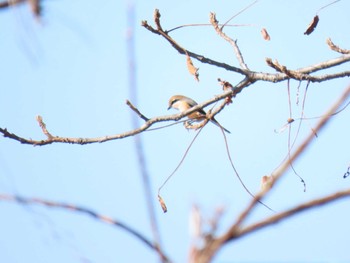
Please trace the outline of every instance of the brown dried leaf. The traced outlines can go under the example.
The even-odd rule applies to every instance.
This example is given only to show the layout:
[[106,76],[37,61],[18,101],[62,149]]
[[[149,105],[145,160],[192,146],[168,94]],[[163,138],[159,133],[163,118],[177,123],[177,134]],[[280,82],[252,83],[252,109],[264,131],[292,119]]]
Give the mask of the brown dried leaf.
[[309,35],[313,32],[317,25],[319,21],[319,18],[317,14],[313,19],[311,23],[309,25],[307,29],[304,33],[305,35]]
[[198,72],[199,68],[196,68],[193,64],[193,63],[189,55],[186,55],[186,58],[188,70],[191,75],[194,75],[196,80],[199,81],[199,74]]
[[225,98],[226,105],[228,105],[232,103],[232,96],[229,96]]
[[289,124],[295,121],[293,118],[288,118],[287,121],[288,125]]
[[264,40],[269,41],[270,41],[271,37],[270,39],[270,36],[265,28],[262,28],[261,32],[262,36],[264,39]]
[[261,180],[261,189],[262,191],[266,191],[272,188],[273,182],[274,179],[272,175],[270,176],[264,175]]
[[158,199],[162,209],[165,214],[167,212],[167,208],[165,203],[163,199],[160,195],[158,195]]
[[39,18],[41,14],[41,8],[40,1],[38,0],[28,0],[28,3],[30,7],[32,12],[36,18]]

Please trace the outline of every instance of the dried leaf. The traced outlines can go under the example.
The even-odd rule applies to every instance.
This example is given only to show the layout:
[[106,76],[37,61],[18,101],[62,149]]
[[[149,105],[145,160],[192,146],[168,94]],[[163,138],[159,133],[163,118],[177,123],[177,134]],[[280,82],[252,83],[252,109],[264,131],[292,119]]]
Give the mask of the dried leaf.
[[225,101],[227,105],[231,104],[232,102],[232,96],[229,96],[225,98]]
[[270,39],[270,36],[265,28],[262,28],[261,32],[262,36],[264,39],[264,40],[269,41],[270,41],[271,37]]
[[293,118],[288,118],[287,121],[288,125],[289,124],[295,121]]
[[272,188],[273,182],[274,179],[272,175],[270,176],[264,175],[261,180],[261,190],[265,192],[266,191]]
[[41,14],[42,9],[41,11],[40,1],[38,0],[28,0],[28,3],[30,7],[32,12],[36,18],[39,18]]
[[165,214],[167,212],[167,208],[165,203],[163,199],[160,195],[158,195],[158,199],[162,209]]
[[191,75],[194,75],[196,80],[199,81],[199,74],[198,72],[199,68],[197,68],[194,66],[192,61],[189,55],[187,55],[186,58],[188,70]]
[[307,29],[304,33],[305,35],[309,35],[313,32],[317,25],[319,21],[319,18],[317,14],[313,19],[311,23],[309,25]]

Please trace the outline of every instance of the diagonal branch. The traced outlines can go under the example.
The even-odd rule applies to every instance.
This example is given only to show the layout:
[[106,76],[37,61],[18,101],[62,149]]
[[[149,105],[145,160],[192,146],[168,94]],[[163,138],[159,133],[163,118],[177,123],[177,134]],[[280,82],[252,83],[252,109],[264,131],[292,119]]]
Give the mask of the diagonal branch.
[[350,189],[345,190],[337,192],[324,197],[312,200],[280,213],[274,215],[259,222],[250,225],[241,229],[236,232],[236,238],[240,238],[248,234],[266,227],[288,218],[304,211],[324,205],[329,204],[332,202],[337,201],[341,199],[350,197]]
[[[256,231],[264,228],[281,221],[289,218],[298,214],[318,207],[324,205],[346,198],[350,198],[350,189],[346,189],[348,190],[341,191],[316,199],[306,202],[295,207],[279,213],[262,220],[256,223],[250,225],[241,229],[237,229],[234,236],[228,241],[236,240],[243,237],[248,234],[254,233]],[[202,249],[192,248],[192,252],[195,259],[190,262],[203,263],[209,263],[216,253],[227,241],[224,236],[217,238],[211,238],[210,243],[203,248]]]
[[230,43],[233,48],[236,55],[236,57],[242,69],[249,70],[249,69],[244,60],[240,50],[237,44],[237,41],[235,41],[229,37],[222,31],[224,26],[223,25],[220,29],[218,23],[218,22],[216,18],[215,13],[210,13],[210,22],[213,26],[215,30],[222,38]]
[[226,242],[230,240],[236,236],[236,232],[255,206],[259,200],[261,200],[269,191],[273,186],[282,176],[290,167],[290,163],[295,163],[296,159],[300,157],[301,153],[308,147],[315,138],[314,134],[317,133],[318,135],[320,131],[326,124],[331,118],[332,114],[347,100],[350,95],[350,85],[340,97],[327,111],[320,120],[316,126],[310,134],[296,150],[276,171],[273,175],[274,179],[271,183],[271,187],[257,194],[255,199],[253,199],[246,209],[242,213],[237,220],[223,236],[222,239]]
[[[216,238],[213,238],[206,242],[204,246],[196,251],[197,260],[195,262],[205,263],[210,261],[219,250],[222,247],[229,242],[256,229],[258,229],[273,223],[285,218],[291,215],[305,210],[312,207],[327,203],[346,196],[350,196],[350,190],[337,193],[333,195],[309,202],[287,211],[273,216],[267,219],[242,229],[242,224],[258,202],[266,195],[276,182],[288,169],[291,163],[293,163],[310,144],[314,138],[314,132],[312,132],[291,156],[277,170],[271,182],[271,187],[265,189],[260,192],[256,196],[247,207],[239,216],[238,218],[224,234]],[[332,115],[350,95],[350,85],[335,103],[329,109],[320,120],[314,130],[317,134],[321,130],[330,119]]]
[[162,253],[162,257],[164,257],[169,263],[169,260],[163,251],[159,251],[159,247],[150,240],[140,233],[131,227],[124,223],[118,220],[114,219],[110,217],[96,212],[90,209],[73,204],[51,201],[39,198],[28,198],[21,196],[2,193],[0,195],[0,200],[4,201],[15,202],[19,204],[26,205],[40,205],[44,206],[48,208],[60,208],[72,212],[72,211],[84,214],[93,218],[101,222],[109,224],[120,228],[124,230],[138,239],[147,246],[153,250],[158,253]]

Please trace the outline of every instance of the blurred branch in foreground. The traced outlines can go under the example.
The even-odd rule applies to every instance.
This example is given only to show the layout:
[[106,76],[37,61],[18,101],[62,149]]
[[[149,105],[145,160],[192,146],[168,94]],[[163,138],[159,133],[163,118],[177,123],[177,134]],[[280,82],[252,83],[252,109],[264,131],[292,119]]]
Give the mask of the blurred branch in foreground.
[[238,239],[248,234],[255,233],[255,231],[259,230],[272,225],[279,222],[290,218],[302,212],[308,211],[323,205],[330,204],[333,202],[338,201],[342,199],[350,197],[350,189],[346,189],[348,190],[341,191],[319,198],[304,203],[282,212],[276,214],[260,221],[247,226],[242,228],[237,228],[234,232],[226,234],[218,238],[214,238],[214,233],[201,233],[201,238],[204,240],[205,246],[200,248],[196,247],[194,243],[190,249],[190,263],[206,263],[211,262],[213,256],[222,246],[226,242]]
[[273,187],[277,181],[281,178],[290,167],[291,163],[295,162],[307,148],[315,138],[314,132],[319,133],[322,128],[328,123],[334,113],[343,105],[350,95],[350,85],[344,91],[336,102],[326,111],[313,130],[287,160],[281,164],[279,168],[274,172],[270,187],[266,188],[259,192],[247,207],[237,218],[234,222],[223,235],[216,237],[212,234],[209,239],[205,239],[204,245],[200,248],[193,248],[190,250],[195,262],[198,263],[208,263],[221,248],[226,244],[241,237],[242,236],[255,230],[279,221],[283,219],[312,207],[318,206],[340,198],[350,195],[350,190],[345,191],[332,194],[330,196],[314,200],[300,205],[295,208],[286,211],[275,215],[260,222],[254,223],[250,226],[242,228],[242,224],[258,203]]
[[23,205],[41,205],[50,208],[59,208],[64,209],[70,212],[76,212],[84,214],[93,218],[101,222],[109,224],[121,228],[141,241],[147,246],[156,252],[161,253],[163,258],[170,262],[167,257],[163,252],[159,250],[159,246],[134,229],[129,226],[128,225],[110,217],[96,212],[90,209],[79,206],[74,204],[51,201],[39,198],[27,198],[22,196],[10,194],[0,193],[0,200],[5,201],[14,202]]

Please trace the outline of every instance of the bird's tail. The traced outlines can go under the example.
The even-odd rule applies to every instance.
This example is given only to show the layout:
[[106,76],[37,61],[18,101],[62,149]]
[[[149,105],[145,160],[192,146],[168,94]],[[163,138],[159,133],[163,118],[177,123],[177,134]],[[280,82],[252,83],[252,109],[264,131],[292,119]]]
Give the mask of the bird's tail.
[[217,121],[213,118],[212,120],[211,118],[211,122],[215,124],[217,126],[222,129],[227,133],[230,134],[231,132],[225,128]]

